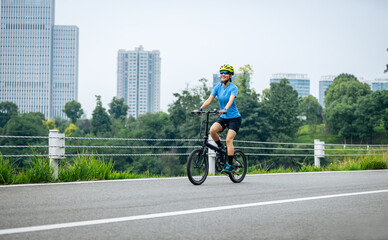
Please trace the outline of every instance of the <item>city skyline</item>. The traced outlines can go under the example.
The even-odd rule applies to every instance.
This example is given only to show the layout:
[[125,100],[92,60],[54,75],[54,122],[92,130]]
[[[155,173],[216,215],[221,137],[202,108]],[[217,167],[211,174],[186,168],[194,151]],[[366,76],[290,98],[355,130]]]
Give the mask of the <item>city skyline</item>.
[[[159,49],[164,62],[161,68],[161,110],[167,112],[168,107],[174,100],[173,93],[182,91],[188,86],[197,86],[202,77],[208,78],[210,87],[213,73],[224,63],[230,64],[237,69],[249,63],[254,71],[251,79],[251,87],[260,93],[269,86],[269,79],[274,72],[300,72],[307,73],[311,80],[311,94],[318,98],[319,77],[326,75],[337,75],[341,73],[350,73],[358,78],[373,79],[388,76],[383,72],[388,61],[387,45],[388,39],[388,17],[384,10],[388,8],[388,2],[376,0],[307,1],[303,0],[291,1],[257,1],[245,0],[237,2],[207,1],[186,2],[171,0],[163,2],[150,0],[142,1],[124,1],[118,0],[109,2],[85,0],[56,0],[55,25],[76,25],[81,29],[79,61],[79,101],[89,118],[96,104],[94,95],[101,95],[105,107],[116,94],[117,65],[117,49],[132,49],[142,44],[146,49]],[[232,17],[224,13],[233,8]]]
[[78,38],[79,30],[77,26],[55,25],[55,0],[20,1],[1,0],[0,58],[0,102],[9,101],[18,105],[20,113],[39,112],[44,114],[46,119],[65,118],[66,116],[62,111],[67,101],[77,100],[78,82]]
[[[102,102],[106,107],[116,93],[116,61],[118,49],[132,49],[142,44],[146,49],[159,49],[164,62],[161,68],[161,110],[167,112],[168,106],[174,101],[173,92],[180,92],[188,86],[198,86],[201,78],[208,78],[210,87],[213,73],[224,63],[231,64],[238,71],[239,67],[250,64],[254,72],[251,79],[251,87],[260,93],[269,86],[268,78],[275,72],[300,72],[307,73],[311,80],[311,94],[318,98],[319,78],[324,75],[352,74],[359,78],[373,79],[387,76],[383,72],[388,61],[387,45],[388,39],[388,17],[384,10],[388,9],[388,2],[375,0],[367,1],[358,0],[352,1],[345,0],[311,1],[304,0],[290,1],[255,1],[245,0],[237,2],[211,1],[197,1],[193,2],[168,0],[162,2],[149,0],[143,1],[111,1],[108,5],[105,1],[75,0],[57,0],[56,24],[77,24],[82,31],[80,38],[80,51],[79,100],[89,117],[96,104],[94,95],[102,95]],[[233,15],[224,14],[232,9]]]

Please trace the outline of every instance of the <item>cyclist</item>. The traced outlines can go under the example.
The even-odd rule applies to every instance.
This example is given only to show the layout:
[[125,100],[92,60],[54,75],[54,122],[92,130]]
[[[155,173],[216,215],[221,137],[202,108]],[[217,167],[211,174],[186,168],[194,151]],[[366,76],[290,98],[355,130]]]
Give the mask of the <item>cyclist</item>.
[[212,138],[216,143],[218,147],[223,148],[223,145],[220,140],[218,133],[223,131],[228,126],[228,130],[226,140],[228,160],[225,167],[222,171],[222,173],[231,173],[233,170],[232,162],[233,164],[234,150],[233,141],[241,125],[241,115],[238,110],[236,104],[236,100],[238,93],[238,87],[232,83],[232,76],[234,75],[234,71],[233,67],[227,64],[223,64],[219,70],[220,74],[221,82],[216,86],[214,88],[210,96],[202,105],[198,110],[194,110],[194,112],[202,111],[204,109],[212,102],[215,97],[217,97],[219,102],[220,108],[220,116],[218,120],[211,126],[210,130],[210,134]]

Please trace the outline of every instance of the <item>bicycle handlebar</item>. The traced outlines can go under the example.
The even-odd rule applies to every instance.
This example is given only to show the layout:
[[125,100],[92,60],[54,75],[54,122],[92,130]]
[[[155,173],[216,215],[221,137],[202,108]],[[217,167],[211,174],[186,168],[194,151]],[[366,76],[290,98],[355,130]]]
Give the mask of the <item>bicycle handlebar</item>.
[[212,110],[211,112],[211,110],[205,111],[199,111],[195,112],[193,111],[190,113],[195,114],[208,114],[206,113],[211,114],[217,114],[220,112],[216,109]]

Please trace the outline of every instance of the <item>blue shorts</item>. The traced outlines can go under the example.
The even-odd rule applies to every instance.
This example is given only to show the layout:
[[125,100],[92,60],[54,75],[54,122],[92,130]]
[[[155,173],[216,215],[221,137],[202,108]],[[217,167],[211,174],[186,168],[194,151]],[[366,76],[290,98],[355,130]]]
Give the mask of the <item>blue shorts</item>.
[[220,117],[216,122],[218,122],[222,127],[223,128],[222,131],[227,127],[228,129],[232,129],[233,130],[237,133],[238,132],[241,125],[241,121],[242,121],[241,117],[229,119],[225,119]]

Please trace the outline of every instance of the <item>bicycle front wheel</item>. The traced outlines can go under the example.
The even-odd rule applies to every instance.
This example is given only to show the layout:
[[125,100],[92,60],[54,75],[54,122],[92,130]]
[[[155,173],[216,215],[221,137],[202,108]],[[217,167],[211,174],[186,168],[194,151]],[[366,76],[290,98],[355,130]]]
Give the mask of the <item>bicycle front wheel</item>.
[[206,152],[205,152],[201,149],[197,149],[192,152],[189,157],[187,163],[187,174],[189,179],[191,183],[195,185],[199,185],[203,183],[206,179],[208,174],[208,157]]
[[240,150],[235,150],[233,162],[234,171],[233,172],[229,174],[229,177],[233,183],[239,183],[243,181],[245,177],[247,170],[247,162],[245,154]]

